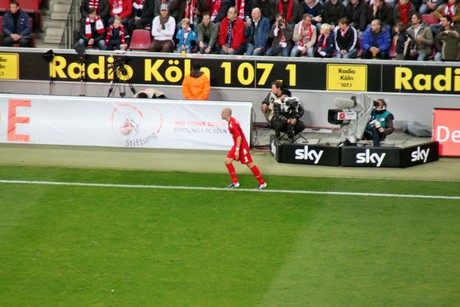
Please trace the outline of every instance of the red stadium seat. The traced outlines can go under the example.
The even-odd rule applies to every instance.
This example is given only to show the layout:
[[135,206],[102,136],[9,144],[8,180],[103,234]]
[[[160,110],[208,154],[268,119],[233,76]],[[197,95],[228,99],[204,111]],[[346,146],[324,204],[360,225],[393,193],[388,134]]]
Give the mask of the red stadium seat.
[[0,12],[5,12],[9,10],[9,2],[11,1],[7,0],[0,0]]
[[141,29],[136,29],[138,30],[134,30],[131,38],[131,42],[129,48],[131,50],[148,50],[149,47],[151,43],[151,34],[149,30]]
[[42,31],[43,29],[42,23],[43,21],[43,13],[39,8],[41,1],[42,0],[21,0],[19,1],[20,7],[21,9],[29,14],[29,16],[32,16],[34,21],[35,27],[38,31]]
[[422,21],[423,21],[428,25],[434,24],[438,24],[439,22],[439,20],[432,14],[423,14],[422,17]]

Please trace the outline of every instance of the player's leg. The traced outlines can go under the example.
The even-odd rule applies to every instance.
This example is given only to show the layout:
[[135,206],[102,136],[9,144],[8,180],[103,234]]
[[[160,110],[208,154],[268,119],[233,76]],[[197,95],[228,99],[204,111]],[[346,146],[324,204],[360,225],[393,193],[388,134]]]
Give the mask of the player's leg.
[[226,188],[234,188],[239,187],[239,182],[236,173],[234,165],[232,164],[233,158],[227,156],[225,160],[225,164],[227,168],[229,174],[232,180],[232,183]]
[[259,183],[257,189],[264,189],[267,185],[258,168],[256,164],[252,162],[246,164],[248,167],[252,172],[258,181]]

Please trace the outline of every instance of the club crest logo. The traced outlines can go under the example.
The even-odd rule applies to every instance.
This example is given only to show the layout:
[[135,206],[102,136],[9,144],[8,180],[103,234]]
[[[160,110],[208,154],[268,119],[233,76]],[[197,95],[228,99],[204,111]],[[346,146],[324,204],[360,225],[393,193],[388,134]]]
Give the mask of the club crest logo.
[[147,105],[141,110],[137,107],[131,104],[119,104],[114,109],[112,115],[112,129],[115,136],[122,142],[124,146],[131,147],[147,147],[157,140],[158,140],[163,124],[163,117],[161,111],[151,105]]

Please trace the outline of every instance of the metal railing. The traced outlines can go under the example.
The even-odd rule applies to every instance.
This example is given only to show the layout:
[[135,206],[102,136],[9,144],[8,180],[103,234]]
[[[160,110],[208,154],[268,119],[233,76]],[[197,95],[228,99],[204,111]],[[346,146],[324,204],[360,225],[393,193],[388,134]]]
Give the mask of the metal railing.
[[80,9],[81,0],[73,0],[71,4],[69,15],[66,22],[62,39],[61,38],[60,48],[67,49],[73,49],[76,39],[76,34],[79,30],[81,17],[79,7]]

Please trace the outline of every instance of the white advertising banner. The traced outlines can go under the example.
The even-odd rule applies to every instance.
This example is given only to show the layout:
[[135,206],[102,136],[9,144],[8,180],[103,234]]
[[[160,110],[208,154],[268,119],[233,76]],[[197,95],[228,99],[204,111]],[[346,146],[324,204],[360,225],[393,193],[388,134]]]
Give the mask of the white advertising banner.
[[233,143],[232,138],[227,129],[227,122],[221,119],[222,108],[229,107],[233,110],[233,116],[239,120],[248,141],[250,137],[251,115],[252,102],[189,101],[185,100],[77,97],[35,95],[6,95],[0,95],[0,143],[18,143],[60,145],[70,145],[183,149],[216,150],[228,150]]

